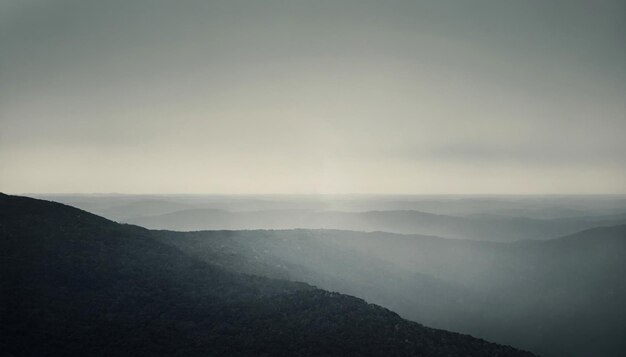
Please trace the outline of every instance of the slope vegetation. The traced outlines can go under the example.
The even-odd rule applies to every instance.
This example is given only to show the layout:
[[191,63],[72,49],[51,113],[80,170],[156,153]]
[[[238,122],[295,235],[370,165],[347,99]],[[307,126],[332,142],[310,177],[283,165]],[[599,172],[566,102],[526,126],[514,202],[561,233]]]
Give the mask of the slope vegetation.
[[626,348],[626,303],[626,259],[626,225],[591,229],[561,239],[507,243],[481,242],[424,236],[325,230],[249,231],[212,231],[181,233],[162,231],[157,233],[162,241],[174,245],[196,257],[231,270],[296,281],[307,281],[320,287],[361,297],[399,312],[404,317],[440,328],[467,333],[501,343],[514,345],[548,356],[619,356]]

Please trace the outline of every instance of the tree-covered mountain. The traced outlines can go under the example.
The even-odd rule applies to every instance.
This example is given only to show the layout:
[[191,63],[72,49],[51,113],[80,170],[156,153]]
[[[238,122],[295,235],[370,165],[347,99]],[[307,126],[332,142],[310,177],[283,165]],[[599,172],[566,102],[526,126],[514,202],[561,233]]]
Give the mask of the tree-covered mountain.
[[553,240],[506,243],[468,241],[425,236],[321,230],[257,231],[206,231],[182,233],[164,231],[158,232],[161,239],[199,258],[231,270],[312,283],[320,287],[361,297],[399,312],[404,317],[440,328],[470,333],[490,340],[522,347],[545,356],[620,356],[626,348],[626,282],[623,277],[626,271],[626,225],[591,229],[573,235]]
[[286,356],[311,355],[409,356],[530,356],[528,353],[468,336],[429,328],[403,319],[391,311],[350,296],[324,291],[305,284],[243,274],[187,254],[171,245],[163,243],[164,236],[139,227],[118,224],[74,208],[51,202],[0,194],[0,350],[3,355],[16,356],[193,356],[244,355]]

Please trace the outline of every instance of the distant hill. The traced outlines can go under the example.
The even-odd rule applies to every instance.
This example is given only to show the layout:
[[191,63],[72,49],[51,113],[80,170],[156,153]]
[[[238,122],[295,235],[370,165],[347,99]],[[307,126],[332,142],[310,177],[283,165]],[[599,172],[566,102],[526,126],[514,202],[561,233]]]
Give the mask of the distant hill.
[[483,214],[460,217],[434,214],[411,210],[397,211],[342,212],[336,211],[288,210],[272,210],[248,212],[233,212],[215,209],[190,209],[165,214],[129,219],[125,222],[153,229],[165,229],[183,231],[228,229],[232,230],[255,229],[334,229],[364,231],[382,231],[395,233],[432,235],[452,238],[497,241],[508,241],[532,239],[548,239],[574,233],[584,229],[600,226],[607,226],[626,223],[626,215],[611,215],[603,217],[585,217],[552,219],[548,220]]
[[34,197],[58,202],[78,208],[115,221],[122,221],[132,217],[159,215],[182,210],[197,208],[193,203],[184,201],[173,200],[166,197],[115,195],[111,196],[107,195],[41,195],[41,197]]
[[294,356],[330,355],[400,356],[530,356],[528,353],[464,335],[428,328],[401,318],[393,312],[353,297],[321,290],[305,284],[243,274],[223,268],[223,264],[193,257],[164,242],[164,234],[175,240],[176,234],[164,232],[155,233],[139,227],[118,224],[74,208],[51,202],[0,194],[0,354],[19,356],[196,356],[219,355]]
[[60,194],[35,195],[35,197],[64,203],[110,219],[124,221],[136,218],[164,214],[187,209],[216,209],[234,212],[285,210],[331,211],[350,212],[387,211],[416,211],[447,216],[493,215],[536,219],[581,218],[593,218],[626,213],[626,196],[622,195],[485,195],[474,196],[470,195],[171,195],[68,194]]
[[621,356],[626,347],[626,280],[626,225],[612,227],[595,228],[554,240],[502,243],[447,239],[429,236],[402,235],[379,232],[368,233],[330,230],[244,231],[206,231],[183,233],[163,231],[157,233],[161,240],[206,261],[232,270],[297,281],[307,281],[320,287],[358,296],[397,311],[404,317],[440,328],[470,333],[490,340],[522,347],[545,356]]

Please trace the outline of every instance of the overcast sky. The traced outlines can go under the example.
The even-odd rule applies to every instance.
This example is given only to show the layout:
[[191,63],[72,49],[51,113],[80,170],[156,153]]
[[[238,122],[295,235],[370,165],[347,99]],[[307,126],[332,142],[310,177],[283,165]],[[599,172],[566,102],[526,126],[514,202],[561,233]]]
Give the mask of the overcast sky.
[[412,1],[320,0],[128,1],[0,0],[0,192],[251,193],[626,193],[626,1],[570,0]]

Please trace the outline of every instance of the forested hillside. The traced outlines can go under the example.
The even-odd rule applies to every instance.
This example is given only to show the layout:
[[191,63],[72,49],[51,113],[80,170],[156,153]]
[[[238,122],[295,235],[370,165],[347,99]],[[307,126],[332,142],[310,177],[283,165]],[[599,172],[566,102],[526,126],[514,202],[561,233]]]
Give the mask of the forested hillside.
[[320,355],[421,356],[528,356],[528,353],[464,335],[428,328],[401,318],[393,312],[353,297],[317,289],[306,284],[240,274],[190,256],[156,239],[152,232],[142,228],[118,224],[77,209],[55,203],[14,196],[0,195],[0,268],[1,274],[0,348],[3,355],[22,356],[60,356],[79,355],[102,356],[186,356],[231,355],[301,356]]
[[626,283],[623,277],[626,270],[626,225],[592,229],[570,236],[552,240],[508,243],[480,242],[423,236],[324,230],[253,231],[157,232],[163,241],[176,246],[192,255],[231,270],[312,283],[320,287],[361,297],[396,311],[406,318],[441,328],[473,334],[490,340],[522,347],[546,356],[586,356],[590,355],[617,356],[625,349]]

